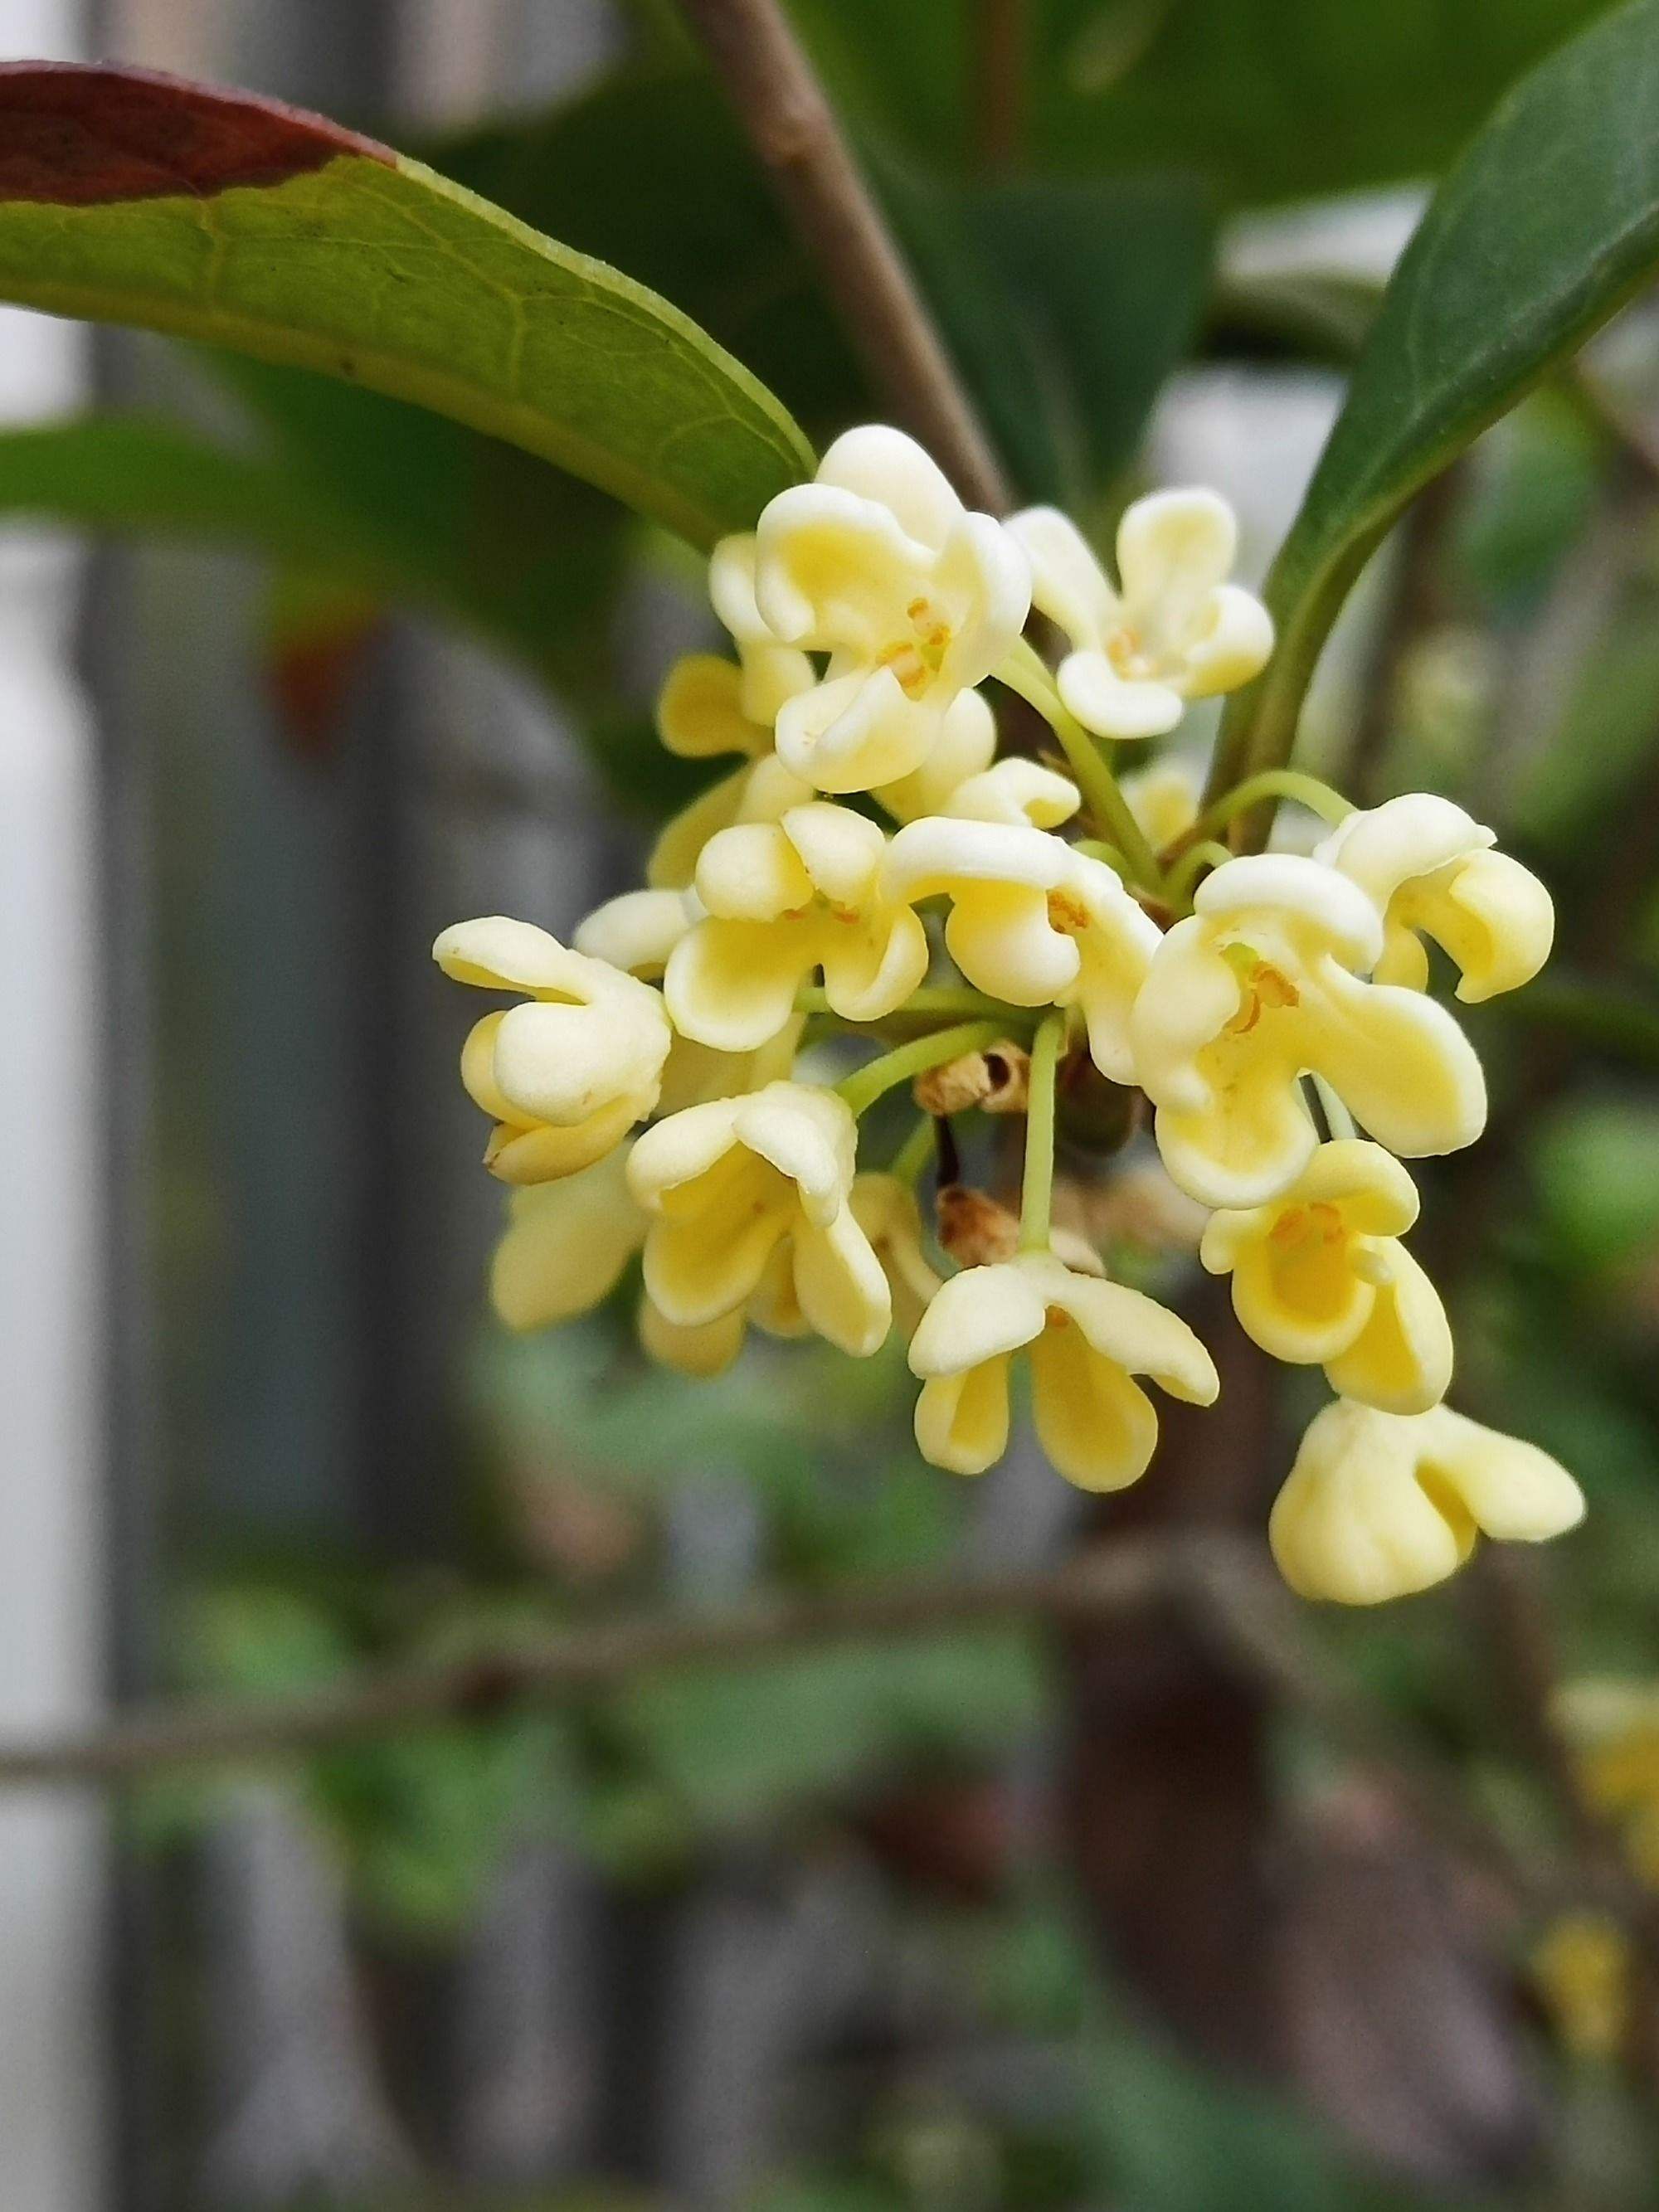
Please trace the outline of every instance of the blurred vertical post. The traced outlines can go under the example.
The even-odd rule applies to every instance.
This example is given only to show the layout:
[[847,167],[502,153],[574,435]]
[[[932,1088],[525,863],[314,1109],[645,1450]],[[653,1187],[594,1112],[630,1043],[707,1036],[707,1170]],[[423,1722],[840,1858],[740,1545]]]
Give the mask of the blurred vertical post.
[[[99,1249],[101,1188],[96,1033],[99,947],[93,724],[72,672],[77,560],[66,546],[9,532],[0,547],[0,918],[6,950],[0,994],[0,1401],[8,1448],[0,1491],[0,1713],[9,1731],[82,1724],[100,1696],[101,1361]],[[8,2201],[42,2212],[91,2212],[102,2190],[102,2092],[98,2033],[100,1828],[92,1807],[57,1795],[9,1797],[0,1807],[0,1960],[4,1960],[5,2004],[0,2014],[0,2125]],[[9,311],[0,323],[0,422],[56,414],[78,404],[87,380],[83,334],[69,325]],[[7,51],[70,57],[78,12],[71,0],[3,0],[0,21]]]

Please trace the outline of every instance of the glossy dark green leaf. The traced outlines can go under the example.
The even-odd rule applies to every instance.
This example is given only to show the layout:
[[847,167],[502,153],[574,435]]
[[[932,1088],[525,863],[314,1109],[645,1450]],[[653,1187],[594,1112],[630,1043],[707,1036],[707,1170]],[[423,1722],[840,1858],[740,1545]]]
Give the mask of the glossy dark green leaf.
[[423,406],[560,465],[702,544],[750,522],[768,498],[811,470],[811,452],[787,412],[760,381],[686,317],[634,279],[541,234],[420,164],[326,121],[264,100],[118,69],[17,63],[0,70],[0,296],[53,312],[157,329],[337,377]]
[[1659,0],[1637,0],[1587,30],[1507,95],[1437,194],[1393,276],[1300,512],[1271,574],[1267,593],[1280,633],[1267,672],[1230,705],[1217,763],[1216,787],[1288,757],[1310,672],[1352,582],[1409,498],[1620,307],[1659,264]]

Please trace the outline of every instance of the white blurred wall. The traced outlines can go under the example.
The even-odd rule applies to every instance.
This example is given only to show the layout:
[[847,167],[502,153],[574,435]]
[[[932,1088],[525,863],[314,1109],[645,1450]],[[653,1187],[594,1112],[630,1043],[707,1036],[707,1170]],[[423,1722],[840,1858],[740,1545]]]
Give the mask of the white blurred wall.
[[[0,1729],[8,1736],[84,1723],[99,1700],[102,1567],[98,1534],[102,1426],[97,1260],[102,1170],[95,1047],[98,954],[93,726],[70,664],[77,557],[38,532],[0,532]],[[60,1795],[0,1796],[0,2203],[33,2212],[90,2212],[100,2196],[100,1832],[94,1808]],[[0,310],[0,422],[52,416],[79,404],[85,379],[85,335],[73,325]],[[74,0],[0,0],[0,56],[71,57],[81,13]]]

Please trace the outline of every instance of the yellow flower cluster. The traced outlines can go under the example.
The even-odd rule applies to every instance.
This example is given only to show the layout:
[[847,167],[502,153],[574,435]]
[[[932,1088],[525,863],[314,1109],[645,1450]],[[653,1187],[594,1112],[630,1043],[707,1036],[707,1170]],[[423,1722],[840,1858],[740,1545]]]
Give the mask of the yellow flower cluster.
[[[1201,1264],[1226,1276],[1244,1330],[1277,1358],[1323,1368],[1338,1399],[1310,1427],[1270,1525],[1283,1572],[1304,1594],[1365,1603],[1438,1581],[1486,1534],[1535,1540],[1571,1525],[1583,1501],[1556,1463],[1445,1408],[1452,1340],[1437,1291],[1403,1243],[1419,1200],[1401,1159],[1453,1152],[1481,1133],[1486,1104],[1480,1064],[1453,1016],[1428,993],[1430,939],[1459,970],[1458,997],[1477,1001],[1528,981],[1548,954],[1553,916],[1543,887],[1449,801],[1413,794],[1361,813],[1310,786],[1334,826],[1315,854],[1230,856],[1213,837],[1257,793],[1243,785],[1203,815],[1182,776],[1161,766],[1120,786],[1111,746],[1174,729],[1188,702],[1249,682],[1273,643],[1262,605],[1231,581],[1235,522],[1211,492],[1164,491],[1132,504],[1118,529],[1115,579],[1065,516],[1039,508],[1003,522],[965,509],[932,460],[898,431],[871,426],[838,439],[817,471],[714,552],[710,595],[736,654],[691,656],[668,677],[659,727],[673,751],[740,762],[662,833],[644,887],[598,909],[567,947],[528,925],[495,917],[447,930],[434,951],[447,974],[524,1000],[478,1023],[463,1053],[463,1081],[495,1125],[486,1164],[516,1189],[493,1289],[509,1325],[535,1328],[592,1307],[641,1255],[641,1340],[653,1357],[704,1375],[735,1358],[749,1325],[872,1354],[897,1323],[908,1341],[920,1448],[938,1466],[975,1474],[1006,1448],[1012,1359],[1028,1353],[1038,1437],[1060,1474],[1095,1492],[1135,1481],[1153,1455],[1158,1414],[1144,1384],[1203,1405],[1219,1389],[1212,1358],[1185,1321],[1107,1273],[1094,1247],[1051,1219],[1056,1115],[1087,1085],[1146,1095],[1166,1176],[1206,1212]],[[913,1190],[934,1133],[927,1119],[884,1170],[859,1169],[860,1119],[879,1096],[908,1082],[932,1113],[1025,1112],[1020,1211],[956,1188],[932,1237]],[[1052,757],[999,751],[988,679],[1021,697],[1053,733]],[[816,1079],[823,1030],[892,1046],[835,1082]],[[1052,671],[1023,635],[1034,609],[1066,645]]]

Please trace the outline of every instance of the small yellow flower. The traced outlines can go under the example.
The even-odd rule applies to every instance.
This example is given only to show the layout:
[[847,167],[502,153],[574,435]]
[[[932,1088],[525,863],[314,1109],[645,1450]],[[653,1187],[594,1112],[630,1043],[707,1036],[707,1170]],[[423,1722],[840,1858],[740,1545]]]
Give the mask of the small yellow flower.
[[1474,1142],[1486,1123],[1486,1089],[1478,1058],[1449,1014],[1420,994],[1362,980],[1381,953],[1381,918],[1369,897],[1338,872],[1298,855],[1259,855],[1231,860],[1208,877],[1197,892],[1194,913],[1164,935],[1129,1024],[1137,1077],[1157,1107],[1157,1141],[1171,1176],[1200,1202],[1222,1208],[1258,1206],[1285,1190],[1305,1169],[1320,1140],[1300,1085],[1308,1072],[1323,1077],[1365,1129],[1391,1152],[1410,1157],[1444,1153]]
[[1076,525],[1054,507],[1036,507],[1014,517],[1008,526],[1031,559],[1034,604],[1065,633],[1073,648],[1059,667],[1056,681],[1063,703],[1085,727],[1111,739],[1165,734],[1179,722],[1186,702],[1235,689],[1258,673],[1273,649],[1273,627],[1266,610],[1252,594],[1226,581],[1236,552],[1237,528],[1231,507],[1215,494],[1202,490],[1171,490],[1142,498],[1126,509],[1117,533],[1117,556],[1121,589],[1115,588]]
[[831,1091],[776,1081],[753,1095],[695,1105],[653,1125],[635,1143],[628,1166],[629,1184],[636,1201],[653,1216],[644,1249],[645,1290],[666,1321],[694,1328],[731,1314],[754,1297],[780,1244],[790,1240],[793,1291],[807,1323],[844,1351],[861,1358],[878,1349],[890,1327],[891,1304],[886,1277],[850,1206],[857,1130],[849,1108]]
[[1336,869],[1368,893],[1384,918],[1384,945],[1376,971],[1378,980],[1419,990],[1428,987],[1429,966],[1424,936],[1438,943],[1461,971],[1456,996],[1474,1004],[1526,984],[1542,969],[1553,945],[1553,904],[1543,884],[1519,863],[1494,849],[1495,836],[1450,801],[1432,794],[1410,793],[1350,816],[1319,846],[1314,857]]
[[778,824],[738,824],[711,839],[698,864],[696,891],[708,916],[686,931],[668,956],[664,989],[668,1011],[679,1032],[728,1053],[757,1048],[788,1019],[799,987],[819,970],[830,1007],[849,1021],[876,1021],[900,1007],[926,976],[930,957],[925,929],[910,908],[884,895],[880,883],[886,839],[876,823],[845,807],[818,802],[793,808]]
[[1270,1516],[1269,1534],[1274,1558],[1290,1586],[1304,1597],[1363,1606],[1419,1592],[1447,1578],[1468,1558],[1480,1534],[1498,1540],[1542,1541],[1569,1530],[1582,1518],[1585,1504],[1577,1486],[1559,1463],[1532,1444],[1490,1430],[1443,1407],[1404,1418],[1340,1399],[1315,1417]]
[[1573,1750],[1585,1793],[1595,1808],[1616,1823],[1626,1858],[1638,1876],[1650,1887],[1659,1887],[1659,1689],[1650,1681],[1589,1677],[1564,1686],[1553,1702],[1555,1717]]
[[1220,1387],[1209,1354],[1184,1322],[1138,1291],[1072,1269],[1047,1251],[969,1269],[946,1282],[929,1306],[910,1345],[909,1365],[924,1383],[915,1411],[915,1432],[921,1452],[933,1463],[968,1475],[984,1472],[1003,1455],[1009,1437],[1009,1364],[1014,1352],[1029,1347],[1032,1365],[1036,1425],[1044,1452],[1062,1476],[1088,1491],[1114,1491],[1134,1482],[1148,1465],[1157,1440],[1157,1413],[1134,1376],[1149,1376],[1170,1394],[1202,1405],[1212,1402]]
[[1345,1139],[1322,1144],[1298,1180],[1280,1197],[1253,1210],[1218,1212],[1212,1217],[1200,1244],[1201,1263],[1213,1274],[1231,1273],[1233,1305],[1246,1334],[1273,1357],[1291,1364],[1323,1364],[1332,1386],[1345,1396],[1399,1415],[1423,1413],[1439,1402],[1450,1382],[1454,1348],[1443,1304],[1426,1275],[1398,1240],[1418,1217],[1419,1198],[1408,1173],[1381,1147],[1362,1140]]
[[785,766],[823,792],[847,793],[892,785],[921,768],[939,741],[945,715],[957,697],[989,675],[1018,638],[1030,606],[1027,560],[1000,522],[965,510],[940,471],[913,441],[894,429],[874,425],[845,433],[823,456],[814,483],[780,493],[762,513],[755,538],[755,598],[759,616],[776,641],[830,657],[815,687],[785,701],[778,711],[775,742]]
[[889,848],[882,880],[890,898],[908,905],[940,895],[951,901],[945,933],[947,948],[969,983],[1013,1005],[1079,1005],[1087,1022],[1091,1054],[1103,1074],[1117,1083],[1133,1080],[1127,1020],[1161,940],[1158,931],[1111,869],[1047,832],[1016,823],[935,817],[909,823],[896,833]]
[[672,1035],[659,994],[608,964],[567,948],[539,927],[507,918],[493,917],[453,925],[436,939],[433,956],[447,975],[482,988],[525,993],[530,1003],[486,1016],[471,1032],[462,1054],[462,1079],[469,1094],[495,1123],[485,1156],[488,1167],[504,1182],[525,1185],[573,1174],[605,1155],[656,1103]]

